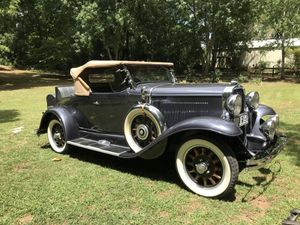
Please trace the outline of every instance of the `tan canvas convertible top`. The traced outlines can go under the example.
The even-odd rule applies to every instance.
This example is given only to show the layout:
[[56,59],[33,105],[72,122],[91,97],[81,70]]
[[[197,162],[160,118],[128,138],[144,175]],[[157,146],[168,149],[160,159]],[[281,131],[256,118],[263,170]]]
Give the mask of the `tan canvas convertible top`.
[[73,68],[69,71],[71,75],[74,80],[75,92],[76,95],[84,96],[88,96],[90,92],[90,88],[86,83],[80,76],[81,73],[87,68],[104,68],[113,67],[121,65],[133,65],[131,66],[137,65],[141,65],[150,66],[148,65],[156,66],[160,66],[173,67],[174,65],[173,63],[167,62],[155,62],[135,61],[126,61],[106,60],[92,60],[94,61],[90,61],[83,65],[79,67]]

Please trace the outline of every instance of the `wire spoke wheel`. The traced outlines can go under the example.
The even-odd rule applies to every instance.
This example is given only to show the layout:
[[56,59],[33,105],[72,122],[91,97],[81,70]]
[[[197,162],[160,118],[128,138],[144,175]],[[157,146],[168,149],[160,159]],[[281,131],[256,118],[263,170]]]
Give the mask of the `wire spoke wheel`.
[[131,127],[132,136],[137,144],[143,147],[147,146],[149,144],[158,137],[158,130],[152,120],[146,115],[140,115],[136,117],[133,120]]
[[66,142],[66,137],[65,132],[63,126],[60,121],[56,119],[52,119],[49,124],[47,129],[48,139],[52,149],[56,152],[59,153],[67,153],[69,150],[68,146]]
[[64,145],[66,141],[65,142],[64,132],[62,126],[59,124],[57,123],[53,126],[52,131],[52,135],[55,142],[58,147],[60,147],[64,146]]
[[183,143],[178,150],[176,157],[176,166],[179,176],[187,188],[188,188],[195,193],[207,197],[223,197],[232,192],[238,177],[239,170],[237,161],[232,152],[225,144],[223,148],[218,147],[223,145],[215,144],[215,142],[205,138],[203,139],[189,139],[184,142]]
[[165,125],[164,120],[162,115],[156,107],[150,106],[139,106],[139,107],[132,109],[127,116],[124,123],[124,131],[125,137],[129,146],[135,153],[140,151],[158,138],[165,129]]
[[205,187],[211,187],[217,185],[221,180],[223,176],[223,170],[221,162],[214,152],[207,148],[203,147],[194,147],[196,148],[192,148],[189,152],[187,152],[185,164],[186,164],[186,168],[189,176],[199,185]]

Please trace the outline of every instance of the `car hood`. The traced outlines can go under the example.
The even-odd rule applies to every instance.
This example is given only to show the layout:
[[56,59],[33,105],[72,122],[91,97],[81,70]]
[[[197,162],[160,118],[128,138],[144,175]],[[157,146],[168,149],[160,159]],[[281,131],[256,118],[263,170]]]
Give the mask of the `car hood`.
[[226,88],[231,86],[227,84],[210,84],[212,83],[206,84],[180,84],[162,83],[158,84],[151,83],[142,85],[142,89],[148,93],[152,96],[222,96]]

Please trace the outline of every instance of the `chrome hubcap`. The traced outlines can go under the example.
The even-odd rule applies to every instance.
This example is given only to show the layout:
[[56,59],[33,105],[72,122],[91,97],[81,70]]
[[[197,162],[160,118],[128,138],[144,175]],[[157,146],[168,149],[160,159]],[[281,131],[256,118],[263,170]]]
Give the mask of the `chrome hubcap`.
[[55,124],[52,129],[52,133],[53,139],[58,147],[60,147],[64,146],[65,143],[64,134],[63,128],[59,125],[61,124]]
[[147,126],[143,124],[139,124],[141,125],[138,125],[137,129],[137,133],[136,133],[138,138],[141,140],[145,140],[147,139],[149,134],[149,130]]
[[61,133],[56,133],[58,132],[54,133],[53,138],[56,140],[60,140],[61,138]]
[[133,138],[136,143],[141,147],[145,147],[158,137],[158,130],[154,122],[150,118],[145,115],[139,115],[133,119],[131,127],[132,135]]
[[200,162],[202,163],[195,164],[196,171],[200,174],[203,174],[207,172],[209,167],[209,164],[206,162]]

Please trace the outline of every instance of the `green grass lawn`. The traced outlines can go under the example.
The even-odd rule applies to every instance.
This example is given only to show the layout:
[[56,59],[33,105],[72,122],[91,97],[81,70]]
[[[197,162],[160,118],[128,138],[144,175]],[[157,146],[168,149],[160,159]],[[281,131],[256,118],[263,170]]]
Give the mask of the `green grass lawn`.
[[[59,80],[44,80],[40,78],[31,87],[28,83],[32,79],[31,75],[19,75],[10,83],[5,81],[7,75],[0,74],[0,120],[0,224],[183,224],[280,224],[288,215],[291,208],[300,208],[300,84],[277,82],[279,83],[245,84],[246,90],[259,90],[261,97],[261,102],[273,106],[280,116],[282,129],[289,137],[288,145],[277,159],[271,164],[260,170],[244,171],[240,175],[234,199],[227,201],[214,200],[200,197],[186,190],[180,183],[175,171],[173,159],[145,160],[139,159],[125,160],[79,149],[69,155],[59,155],[51,151],[45,136],[37,137],[34,131],[38,127],[42,112],[46,109],[45,96],[53,91],[54,83],[60,84]],[[18,127],[23,127],[21,132],[14,134],[12,130]],[[61,161],[52,161],[58,157]]]

